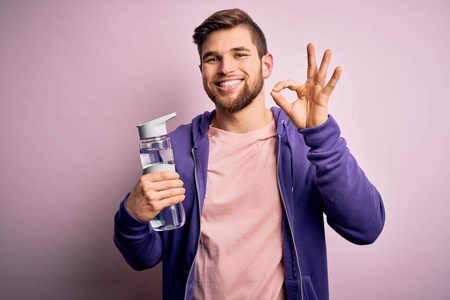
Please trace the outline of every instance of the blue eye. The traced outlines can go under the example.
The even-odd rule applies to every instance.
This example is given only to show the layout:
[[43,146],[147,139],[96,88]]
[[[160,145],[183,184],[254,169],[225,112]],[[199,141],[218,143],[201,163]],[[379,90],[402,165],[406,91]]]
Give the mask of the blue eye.
[[215,57],[211,58],[210,58],[205,61],[207,62],[218,62],[219,60],[219,58]]
[[236,54],[235,56],[236,58],[240,58],[244,56],[244,54]]

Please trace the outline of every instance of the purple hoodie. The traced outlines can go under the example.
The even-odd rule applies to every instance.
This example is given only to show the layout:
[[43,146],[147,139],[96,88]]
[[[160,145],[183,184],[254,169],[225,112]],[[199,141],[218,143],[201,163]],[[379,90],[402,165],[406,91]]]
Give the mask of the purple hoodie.
[[[381,232],[384,225],[385,215],[381,197],[376,189],[369,181],[346,146],[346,141],[340,137],[340,130],[334,119],[330,116],[326,123],[318,127],[297,130],[280,108],[272,108],[277,126],[277,140],[275,152],[277,156],[278,167],[278,184],[283,204],[283,257],[285,269],[285,284],[288,299],[329,299],[326,250],[323,217],[325,213],[329,225],[338,233],[350,242],[361,245],[373,243]],[[161,232],[154,231],[149,223],[143,223],[133,217],[125,208],[125,202],[128,196],[123,200],[115,217],[115,227],[114,242],[130,266],[138,271],[153,267],[162,260],[163,264],[163,299],[193,299],[194,262],[200,235],[200,217],[206,190],[207,172],[209,149],[208,128],[216,111],[205,113],[194,118],[191,124],[181,126],[169,135],[172,140],[177,170],[186,190],[186,197],[183,203],[186,213],[186,224],[177,230]]]

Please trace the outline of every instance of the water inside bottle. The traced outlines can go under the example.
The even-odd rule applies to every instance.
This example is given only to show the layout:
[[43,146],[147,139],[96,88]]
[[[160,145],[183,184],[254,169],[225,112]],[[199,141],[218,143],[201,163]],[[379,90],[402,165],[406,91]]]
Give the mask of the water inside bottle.
[[[161,171],[175,171],[173,152],[172,148],[140,148],[140,157],[143,169],[143,173],[146,174]],[[184,208],[181,203],[164,208],[164,209],[154,218],[149,222],[155,231],[163,231],[175,229],[183,226],[185,219],[185,213]]]
[[174,160],[173,153],[172,149],[148,148],[143,148],[145,149],[140,149],[140,156],[141,162],[143,169],[145,169],[156,164],[174,164]]
[[159,231],[163,231],[175,229],[180,227],[184,224],[185,216],[185,212],[183,206],[177,205],[173,205],[164,209],[154,218],[150,222],[154,230]]

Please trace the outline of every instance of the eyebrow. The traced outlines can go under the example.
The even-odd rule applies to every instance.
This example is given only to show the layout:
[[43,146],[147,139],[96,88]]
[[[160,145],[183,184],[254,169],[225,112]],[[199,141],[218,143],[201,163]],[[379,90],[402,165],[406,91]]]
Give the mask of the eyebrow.
[[[251,52],[251,50],[245,47],[241,46],[239,47],[232,48],[229,50],[234,52],[238,51]],[[217,52],[215,51],[207,51],[202,57],[203,61],[206,58],[210,56],[217,56]]]
[[236,47],[231,49],[231,51],[240,51],[251,52],[251,50],[242,46],[240,47]]

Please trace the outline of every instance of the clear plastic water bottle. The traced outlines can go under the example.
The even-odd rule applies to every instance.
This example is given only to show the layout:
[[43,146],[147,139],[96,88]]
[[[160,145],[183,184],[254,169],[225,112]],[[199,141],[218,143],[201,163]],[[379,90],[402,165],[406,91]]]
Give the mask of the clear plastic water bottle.
[[[172,147],[170,139],[167,134],[166,122],[176,116],[176,113],[173,113],[157,119],[137,126],[138,128],[141,141],[139,145],[141,162],[144,174],[146,174],[163,171],[175,171],[175,165]],[[154,230],[159,231],[163,231],[175,229],[184,225],[186,217],[185,216],[185,211],[182,202],[168,207],[164,208],[150,223]]]

